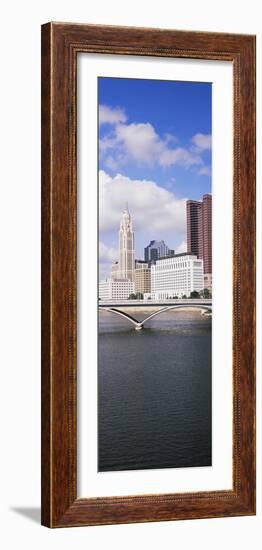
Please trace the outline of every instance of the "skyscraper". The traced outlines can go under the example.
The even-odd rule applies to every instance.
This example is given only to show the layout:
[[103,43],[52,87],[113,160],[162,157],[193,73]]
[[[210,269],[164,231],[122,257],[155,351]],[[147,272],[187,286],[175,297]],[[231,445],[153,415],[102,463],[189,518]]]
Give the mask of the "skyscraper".
[[202,215],[202,202],[194,200],[188,200],[186,204],[187,224],[187,251],[197,256],[197,258],[202,259],[203,257],[203,238]]
[[205,194],[203,197],[203,211],[202,215],[203,233],[203,252],[204,270],[204,274],[212,274],[212,196],[209,194]]
[[145,261],[150,263],[155,261],[162,257],[165,257],[170,255],[174,255],[174,250],[169,249],[168,247],[163,240],[159,241],[156,240],[152,240],[146,248],[145,246],[144,253],[144,257]]
[[202,201],[190,200],[187,201],[186,209],[187,217],[187,251],[196,255],[199,259],[203,259],[204,269],[204,274],[212,274],[212,195],[206,193],[203,197]]
[[121,222],[120,220],[119,239],[119,278],[125,279],[129,279],[130,281],[134,281],[134,271],[135,267],[134,256],[134,233],[132,224],[132,220],[127,205],[123,212]]

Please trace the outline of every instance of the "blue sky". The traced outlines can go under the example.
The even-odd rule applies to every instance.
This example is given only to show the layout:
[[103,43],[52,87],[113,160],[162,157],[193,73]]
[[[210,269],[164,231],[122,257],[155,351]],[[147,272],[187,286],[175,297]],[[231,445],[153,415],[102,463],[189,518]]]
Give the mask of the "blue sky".
[[101,276],[106,275],[112,260],[117,254],[119,220],[126,201],[128,201],[135,228],[136,257],[143,257],[143,249],[151,239],[165,239],[169,247],[181,252],[185,247],[185,202],[187,198],[201,199],[202,195],[211,191],[211,131],[212,85],[208,83],[201,83],[111,78],[98,78],[99,109],[99,141],[100,145],[99,162],[99,189],[100,207],[99,216],[100,270]]

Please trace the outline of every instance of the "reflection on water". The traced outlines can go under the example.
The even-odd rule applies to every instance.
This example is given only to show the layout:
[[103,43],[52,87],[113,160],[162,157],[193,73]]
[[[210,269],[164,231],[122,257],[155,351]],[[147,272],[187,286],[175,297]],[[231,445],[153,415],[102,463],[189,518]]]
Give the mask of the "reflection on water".
[[[143,331],[138,331],[126,320],[116,315],[105,312],[99,313],[99,350],[98,385],[99,471],[178,467],[207,466],[211,465],[211,318],[201,316],[200,312],[178,311],[169,311],[150,320]],[[132,314],[139,320],[145,318],[149,313],[140,312]]]

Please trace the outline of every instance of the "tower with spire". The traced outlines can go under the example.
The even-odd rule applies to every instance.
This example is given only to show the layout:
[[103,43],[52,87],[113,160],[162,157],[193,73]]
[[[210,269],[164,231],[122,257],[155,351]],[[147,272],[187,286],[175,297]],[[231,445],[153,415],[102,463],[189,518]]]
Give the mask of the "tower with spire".
[[122,215],[120,223],[119,236],[119,277],[123,279],[128,279],[132,282],[134,279],[134,271],[135,267],[134,254],[134,234],[132,220],[128,207],[127,203]]

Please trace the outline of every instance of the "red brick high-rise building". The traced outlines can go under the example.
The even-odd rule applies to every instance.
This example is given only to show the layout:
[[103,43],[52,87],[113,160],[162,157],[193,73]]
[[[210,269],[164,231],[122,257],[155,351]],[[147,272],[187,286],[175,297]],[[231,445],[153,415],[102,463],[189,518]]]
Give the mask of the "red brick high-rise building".
[[187,219],[187,252],[190,252],[196,255],[198,258],[203,259],[203,242],[202,219],[202,207],[203,205],[201,201],[192,200],[188,200],[186,205]]
[[212,280],[212,194],[204,194],[202,201],[190,200],[187,201],[186,209],[187,217],[187,251],[197,255],[198,258],[203,259],[204,273],[204,278],[207,282],[207,286],[211,286]]
[[204,270],[204,274],[212,274],[212,195],[208,194],[203,195],[202,217],[203,251]]

